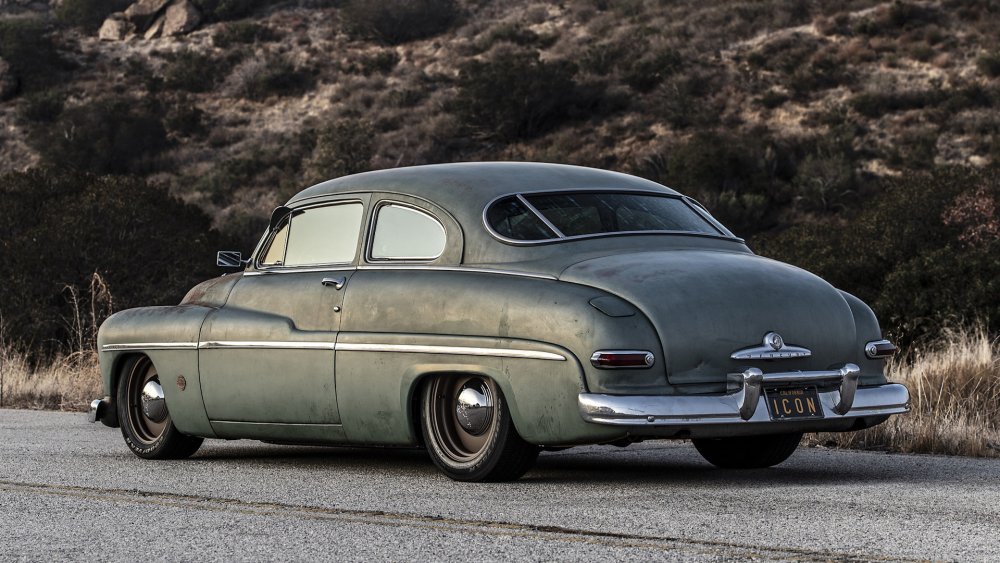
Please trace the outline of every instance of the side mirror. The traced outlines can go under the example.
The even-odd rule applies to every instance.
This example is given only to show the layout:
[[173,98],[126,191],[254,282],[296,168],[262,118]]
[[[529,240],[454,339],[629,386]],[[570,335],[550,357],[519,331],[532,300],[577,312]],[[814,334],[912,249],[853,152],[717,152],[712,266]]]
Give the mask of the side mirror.
[[241,252],[237,251],[218,251],[217,256],[217,266],[227,268],[238,268],[242,267],[247,263],[242,260]]

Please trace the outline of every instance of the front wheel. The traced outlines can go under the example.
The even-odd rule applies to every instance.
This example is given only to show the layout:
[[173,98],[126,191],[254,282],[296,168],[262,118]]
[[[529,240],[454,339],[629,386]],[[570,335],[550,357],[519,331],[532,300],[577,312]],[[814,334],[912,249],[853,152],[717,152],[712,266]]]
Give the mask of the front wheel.
[[421,405],[421,424],[427,448],[434,463],[450,478],[461,481],[508,481],[517,479],[534,464],[539,450],[537,446],[527,443],[517,434],[504,398],[498,386],[491,379],[478,376],[437,376],[423,386]]
[[127,361],[118,382],[117,393],[117,410],[122,434],[126,443],[135,454],[146,459],[179,459],[189,457],[201,446],[202,438],[182,434],[174,426],[167,408],[157,370],[149,358],[145,356],[136,356]]
[[692,439],[693,443],[697,450],[707,461],[720,468],[746,469],[770,467],[782,463],[794,453],[802,437],[802,433],[711,439]]

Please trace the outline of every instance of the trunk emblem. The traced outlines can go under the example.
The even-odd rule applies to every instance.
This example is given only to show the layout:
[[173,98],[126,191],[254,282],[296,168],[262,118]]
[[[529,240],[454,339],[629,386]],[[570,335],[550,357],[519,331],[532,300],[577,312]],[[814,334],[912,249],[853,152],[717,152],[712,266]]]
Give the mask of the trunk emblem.
[[811,356],[811,350],[802,347],[786,344],[781,335],[772,331],[764,335],[763,341],[762,345],[735,351],[730,357],[735,360],[766,359],[776,359],[799,358]]

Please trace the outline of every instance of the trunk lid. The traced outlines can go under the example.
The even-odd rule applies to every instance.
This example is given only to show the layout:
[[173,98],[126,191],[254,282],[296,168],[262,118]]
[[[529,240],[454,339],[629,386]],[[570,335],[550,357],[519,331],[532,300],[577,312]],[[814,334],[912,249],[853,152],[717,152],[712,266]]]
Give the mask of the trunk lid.
[[[658,332],[665,356],[656,351],[670,383],[676,385],[697,385],[706,391],[726,384],[728,374],[753,366],[766,372],[823,369],[842,364],[856,357],[856,329],[851,310],[839,291],[820,278],[796,267],[750,254],[712,250],[665,250],[614,255],[582,261],[565,269],[559,279],[598,288],[629,300],[648,317]],[[765,333],[779,333],[787,345],[803,347],[811,351],[811,356],[803,358],[733,360],[730,355],[741,349],[762,346]]]

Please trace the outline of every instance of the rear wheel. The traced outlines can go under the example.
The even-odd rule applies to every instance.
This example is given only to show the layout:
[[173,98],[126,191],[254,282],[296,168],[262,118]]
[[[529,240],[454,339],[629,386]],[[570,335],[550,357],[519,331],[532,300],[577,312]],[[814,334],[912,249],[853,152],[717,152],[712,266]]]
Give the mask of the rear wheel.
[[694,439],[693,443],[697,450],[707,461],[721,468],[745,469],[770,467],[781,463],[788,459],[795,451],[802,437],[802,433],[789,434],[711,439]]
[[424,385],[421,403],[421,423],[427,449],[434,463],[450,478],[462,481],[506,481],[518,479],[534,464],[539,450],[537,446],[527,443],[517,434],[504,398],[498,386],[488,378],[477,376],[437,376]]
[[137,356],[127,361],[119,379],[117,391],[117,407],[121,430],[126,443],[136,455],[149,459],[177,459],[189,457],[200,447],[203,439],[182,434],[174,426],[167,408],[157,370],[147,356]]

